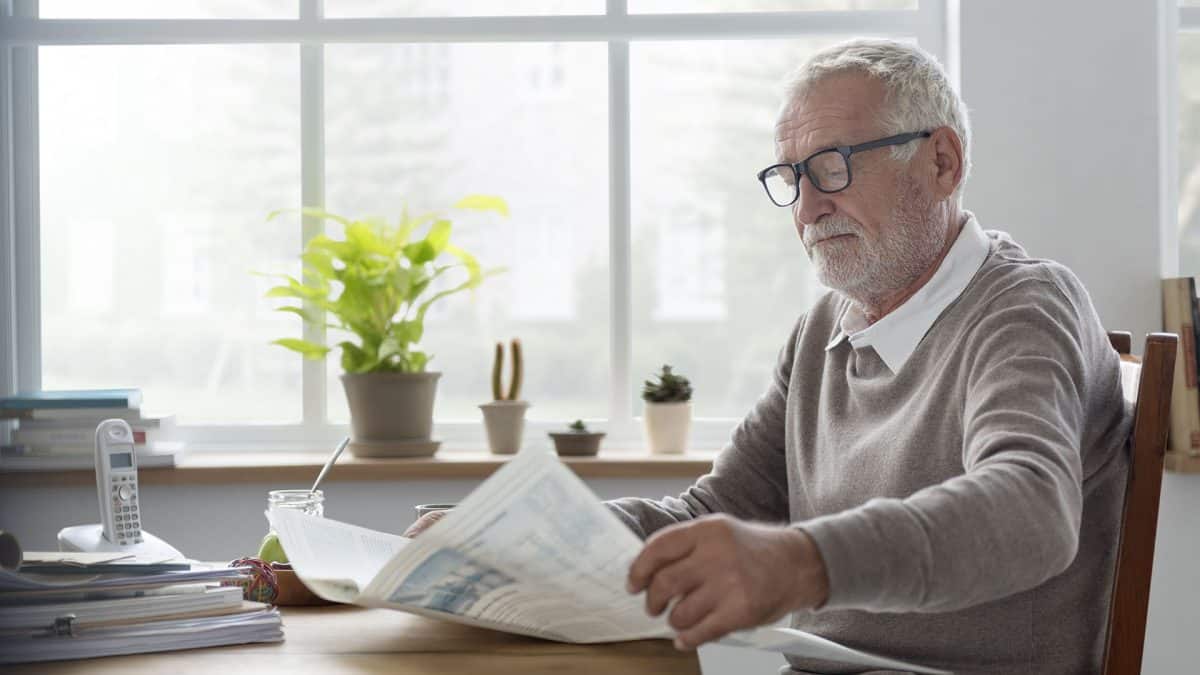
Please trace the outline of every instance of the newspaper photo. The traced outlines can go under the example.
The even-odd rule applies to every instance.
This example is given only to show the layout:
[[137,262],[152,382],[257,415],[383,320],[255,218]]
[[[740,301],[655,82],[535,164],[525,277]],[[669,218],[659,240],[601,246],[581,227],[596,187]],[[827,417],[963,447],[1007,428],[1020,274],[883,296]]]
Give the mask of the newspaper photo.
[[[517,454],[419,538],[410,539],[284,509],[271,514],[272,524],[297,575],[314,593],[328,600],[370,607],[384,607],[495,630],[572,643],[598,643],[657,638],[670,639],[675,635],[665,618],[646,615],[644,593],[633,595],[624,590],[629,567],[643,544],[553,452],[530,449]],[[921,673],[943,672],[861,652],[795,629],[768,627],[734,633],[720,642],[732,646],[762,649],[877,668],[896,668]]]

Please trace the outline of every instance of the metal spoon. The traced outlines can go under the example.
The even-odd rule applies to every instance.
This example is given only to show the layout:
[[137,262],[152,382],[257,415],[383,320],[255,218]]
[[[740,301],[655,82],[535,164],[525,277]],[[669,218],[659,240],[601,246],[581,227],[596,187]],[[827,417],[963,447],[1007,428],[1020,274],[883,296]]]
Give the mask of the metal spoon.
[[314,494],[319,485],[350,441],[350,437],[344,437],[331,456],[327,461],[318,475],[310,490],[310,494]]

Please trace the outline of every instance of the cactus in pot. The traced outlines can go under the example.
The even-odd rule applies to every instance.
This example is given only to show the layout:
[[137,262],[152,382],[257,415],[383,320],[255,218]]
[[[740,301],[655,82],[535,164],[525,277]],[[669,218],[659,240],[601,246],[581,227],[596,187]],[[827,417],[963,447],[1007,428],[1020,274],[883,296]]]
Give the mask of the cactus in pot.
[[520,449],[524,428],[524,415],[530,404],[519,398],[524,374],[524,358],[521,342],[515,338],[510,343],[512,362],[511,371],[512,377],[506,394],[502,382],[504,354],[504,345],[499,341],[495,345],[491,382],[493,401],[479,405],[483,413],[489,448],[494,454],[514,454]]

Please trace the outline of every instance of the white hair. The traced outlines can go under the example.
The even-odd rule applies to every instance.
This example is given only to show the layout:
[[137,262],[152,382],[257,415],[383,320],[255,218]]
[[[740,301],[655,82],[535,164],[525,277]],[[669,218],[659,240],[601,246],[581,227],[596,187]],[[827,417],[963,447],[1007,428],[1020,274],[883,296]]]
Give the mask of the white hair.
[[[934,57],[917,46],[892,40],[860,38],[840,43],[819,51],[787,77],[785,85],[785,108],[803,97],[813,85],[833,75],[857,72],[876,78],[884,84],[886,93],[880,121],[887,135],[949,127],[958,135],[963,149],[962,177],[952,196],[960,203],[962,189],[970,170],[970,127],[966,106],[952,86],[943,68]],[[910,161],[918,149],[916,142],[891,147],[892,157],[901,161]]]

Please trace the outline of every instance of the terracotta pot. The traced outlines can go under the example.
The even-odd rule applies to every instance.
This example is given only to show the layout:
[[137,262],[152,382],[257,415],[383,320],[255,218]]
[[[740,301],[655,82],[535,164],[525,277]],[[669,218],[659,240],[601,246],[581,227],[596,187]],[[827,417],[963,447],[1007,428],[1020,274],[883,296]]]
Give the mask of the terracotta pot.
[[[343,374],[341,378],[351,413],[351,452],[357,454],[364,448],[379,448],[391,445],[399,447],[408,446],[430,448],[435,394],[439,372],[385,373]],[[372,456],[381,456],[378,452],[372,451]]]
[[479,406],[483,413],[487,438],[491,452],[497,454],[515,454],[521,447],[524,428],[525,412],[531,405],[524,401],[493,401]]
[[690,402],[668,402],[662,403],[646,402],[643,422],[650,454],[682,454],[687,450],[692,412]]

